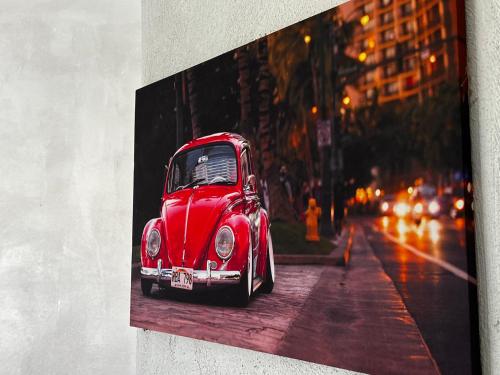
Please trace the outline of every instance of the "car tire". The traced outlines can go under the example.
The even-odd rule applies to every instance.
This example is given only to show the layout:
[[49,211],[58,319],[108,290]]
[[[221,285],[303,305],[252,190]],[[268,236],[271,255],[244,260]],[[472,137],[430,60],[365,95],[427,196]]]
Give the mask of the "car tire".
[[152,288],[153,282],[150,280],[145,279],[141,279],[141,286],[142,294],[145,296],[150,296]]
[[275,277],[274,262],[274,258],[272,241],[270,233],[269,233],[267,249],[266,270],[266,279],[264,283],[261,288],[262,292],[267,294],[271,293],[274,287]]
[[252,256],[252,247],[250,244],[247,259],[247,264],[246,271],[241,279],[239,284],[236,290],[235,301],[238,306],[242,307],[246,307],[249,303],[252,294],[253,288],[252,262],[253,261]]

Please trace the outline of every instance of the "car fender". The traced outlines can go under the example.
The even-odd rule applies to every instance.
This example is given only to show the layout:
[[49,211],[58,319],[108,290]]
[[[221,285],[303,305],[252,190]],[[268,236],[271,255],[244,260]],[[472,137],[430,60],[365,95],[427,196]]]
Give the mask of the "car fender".
[[267,276],[266,275],[267,246],[269,238],[268,237],[268,233],[270,229],[270,224],[268,214],[265,209],[261,208],[260,211],[260,230],[259,237],[260,235],[259,244],[259,263],[257,266],[257,274],[263,277]]
[[[158,264],[158,260],[162,259],[162,268],[168,267],[166,243],[164,231],[161,218],[155,218],[148,221],[144,228],[141,239],[141,263],[143,267],[156,268]],[[154,229],[158,230],[161,238],[160,249],[156,257],[152,258],[148,256],[146,250],[148,234]]]
[[[226,211],[222,216],[219,222],[210,242],[208,254],[208,259],[217,263],[216,270],[232,270],[244,273],[247,267],[247,258],[250,245],[250,223],[247,217],[239,210],[233,210],[231,211]],[[232,256],[227,260],[222,260],[217,254],[215,247],[215,242],[216,236],[219,230],[222,226],[227,226],[231,228],[235,237],[235,241]]]

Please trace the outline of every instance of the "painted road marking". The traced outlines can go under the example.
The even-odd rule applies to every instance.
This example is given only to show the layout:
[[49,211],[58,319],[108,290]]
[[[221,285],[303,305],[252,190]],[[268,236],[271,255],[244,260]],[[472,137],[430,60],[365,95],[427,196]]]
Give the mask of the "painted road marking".
[[443,268],[452,273],[458,277],[463,279],[477,286],[477,280],[471,276],[467,273],[451,264],[441,259],[435,257],[423,252],[412,246],[402,241],[390,234],[386,232],[381,231],[376,227],[374,225],[373,229],[378,232],[383,234],[391,241],[401,246],[407,250]]

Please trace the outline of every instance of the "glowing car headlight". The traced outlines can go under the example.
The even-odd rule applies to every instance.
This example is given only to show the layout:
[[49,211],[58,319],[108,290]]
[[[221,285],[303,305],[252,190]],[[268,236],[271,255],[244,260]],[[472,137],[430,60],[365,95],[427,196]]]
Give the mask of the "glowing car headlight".
[[414,212],[417,214],[422,214],[423,212],[423,207],[422,203],[417,203],[414,207]]
[[149,233],[148,235],[146,249],[148,255],[152,258],[154,258],[158,253],[160,248],[161,242],[161,237],[159,231],[156,229],[152,229]]
[[455,203],[455,205],[454,203],[456,209],[458,210],[462,210],[464,207],[465,206],[464,201],[463,199],[458,199]]
[[383,202],[381,206],[382,213],[383,212],[387,212],[389,208],[389,203],[387,202]]
[[440,210],[440,206],[438,202],[434,201],[432,201],[429,205],[429,212],[432,216],[433,215],[437,214]]
[[234,247],[234,243],[235,239],[234,234],[230,227],[226,226],[222,226],[219,230],[216,236],[215,243],[215,248],[217,253],[220,258],[224,260],[228,259],[231,255]]
[[394,210],[395,214],[399,217],[403,217],[407,215],[409,213],[410,209],[410,207],[405,203],[401,203],[403,202],[399,203],[394,206]]

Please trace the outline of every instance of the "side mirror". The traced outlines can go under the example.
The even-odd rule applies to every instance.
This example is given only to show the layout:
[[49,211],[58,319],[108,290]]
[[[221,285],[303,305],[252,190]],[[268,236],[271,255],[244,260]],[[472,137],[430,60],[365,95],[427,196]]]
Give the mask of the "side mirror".
[[244,186],[244,191],[247,192],[256,192],[256,179],[255,175],[252,174],[247,177],[247,180]]

